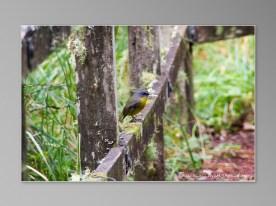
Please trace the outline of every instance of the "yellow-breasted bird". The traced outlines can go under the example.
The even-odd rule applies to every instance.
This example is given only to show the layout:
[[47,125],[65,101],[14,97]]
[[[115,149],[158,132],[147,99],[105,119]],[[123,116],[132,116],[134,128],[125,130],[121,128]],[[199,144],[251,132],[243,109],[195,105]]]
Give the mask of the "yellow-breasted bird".
[[146,89],[138,89],[134,91],[132,95],[128,100],[125,106],[121,115],[120,116],[120,121],[123,121],[124,118],[129,115],[129,116],[133,116],[132,117],[137,114],[144,108],[146,104],[148,99],[149,93]]

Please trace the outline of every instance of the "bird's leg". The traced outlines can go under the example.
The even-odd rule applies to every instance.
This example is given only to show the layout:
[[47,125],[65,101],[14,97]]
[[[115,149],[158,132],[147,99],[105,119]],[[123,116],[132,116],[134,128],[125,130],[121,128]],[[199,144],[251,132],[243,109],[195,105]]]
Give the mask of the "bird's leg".
[[130,122],[136,122],[137,121],[136,116],[132,115],[134,116],[131,116],[132,118]]
[[137,122],[142,120],[141,117],[140,119],[138,115],[133,115],[132,118],[131,122]]

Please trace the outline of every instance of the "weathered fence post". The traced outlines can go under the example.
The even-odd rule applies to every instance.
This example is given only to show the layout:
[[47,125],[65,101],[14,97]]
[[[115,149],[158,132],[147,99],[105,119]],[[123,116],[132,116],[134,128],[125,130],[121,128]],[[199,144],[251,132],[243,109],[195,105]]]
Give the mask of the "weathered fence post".
[[[82,171],[86,168],[93,170],[97,167],[100,162],[108,152],[114,143],[116,143],[117,135],[116,101],[115,92],[115,70],[113,62],[113,27],[109,26],[94,26],[92,27],[82,27],[79,32],[71,41],[71,48],[77,50],[75,52],[77,76],[77,94],[79,101],[79,111],[78,118],[81,141],[81,161]],[[75,46],[74,43],[78,42]]]
[[156,163],[156,180],[164,180],[165,178],[165,171],[164,152],[164,143],[163,124],[163,116],[165,105],[165,97],[164,95],[162,100],[164,101],[162,107],[161,105],[157,108],[156,123],[156,129],[155,133],[154,140],[156,143],[157,158]]
[[[156,142],[157,152],[156,176],[157,180],[164,180],[165,178],[165,173],[164,152],[164,145],[163,124],[163,115],[164,111],[165,99],[163,99],[164,101],[164,105],[157,108],[156,123],[157,123],[156,128],[157,128],[155,133],[154,140]],[[151,26],[150,28],[151,34],[150,32],[151,41],[153,46],[151,47],[152,51],[149,55],[149,57],[150,55],[152,60],[150,62],[152,66],[152,70],[151,71],[157,75],[161,75],[161,67],[160,46],[160,30],[159,26]],[[167,98],[165,97],[163,96],[163,98]]]
[[156,74],[160,74],[160,53],[159,30],[159,26],[128,26],[129,44],[129,61],[130,71],[129,73],[130,85],[137,87],[141,87],[141,82],[140,78],[142,74],[142,71],[152,72]]
[[[145,71],[153,73],[157,75],[157,76],[161,74],[160,59],[160,53],[159,30],[159,26],[129,26],[129,60],[130,70],[129,75],[130,81],[130,85],[134,87],[141,87],[142,83],[141,80],[142,72]],[[164,180],[164,145],[163,130],[162,111],[159,116],[158,114],[155,121],[158,123],[154,136],[154,140],[156,145],[157,153],[156,167],[155,169],[154,180]],[[144,154],[141,158],[140,165],[136,165],[134,169],[135,177],[136,180],[150,180],[146,170],[147,170],[147,158]]]
[[22,49],[21,47],[22,54],[21,58],[22,76],[26,76],[27,73],[31,71],[46,59],[51,52],[59,45],[63,43],[65,39],[69,36],[71,30],[71,26],[21,26],[21,37]]

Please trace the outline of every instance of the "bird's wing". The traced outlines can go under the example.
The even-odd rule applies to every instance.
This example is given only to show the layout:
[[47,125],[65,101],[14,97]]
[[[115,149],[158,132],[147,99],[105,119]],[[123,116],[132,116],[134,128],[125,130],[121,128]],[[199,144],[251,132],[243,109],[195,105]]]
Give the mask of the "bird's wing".
[[138,107],[140,102],[140,100],[141,99],[132,97],[127,101],[126,105],[123,110],[123,115],[126,116],[128,111],[129,114],[130,113]]
[[138,105],[139,107],[140,99],[141,98],[132,98],[127,102],[126,107],[131,108],[136,108]]

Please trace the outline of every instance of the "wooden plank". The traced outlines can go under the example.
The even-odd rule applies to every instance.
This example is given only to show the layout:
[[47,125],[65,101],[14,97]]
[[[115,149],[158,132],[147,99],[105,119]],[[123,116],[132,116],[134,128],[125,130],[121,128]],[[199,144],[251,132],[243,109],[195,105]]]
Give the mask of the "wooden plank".
[[27,73],[31,71],[41,63],[42,63],[45,58],[47,58],[50,53],[69,36],[70,32],[70,26],[21,26],[21,41],[22,45],[21,50],[21,58],[22,74],[24,78],[27,74]]
[[186,26],[179,26],[174,33],[174,36],[173,36],[171,45],[167,55],[166,54],[165,62],[161,67],[162,75],[164,75],[168,77],[169,83],[173,85],[176,81],[176,79],[180,66],[183,61],[183,57],[185,57],[185,51],[183,48],[183,38],[185,34],[186,28]]
[[185,97],[183,103],[182,107],[183,107],[182,111],[186,111],[184,112],[183,117],[185,116],[185,120],[188,124],[188,131],[190,134],[194,125],[194,119],[193,110],[194,106],[193,87],[193,80],[192,57],[192,45],[183,38],[187,33],[186,31],[187,27],[183,26],[179,26],[175,36],[172,40],[172,45],[170,49],[166,58],[166,64],[163,65],[164,68],[161,70],[167,73],[168,77],[169,84],[171,89],[176,86],[177,80],[176,82],[178,72],[184,62],[184,71],[188,79],[183,79],[184,83],[184,92],[183,96]]
[[[121,133],[119,139],[120,139],[119,144],[118,146],[111,149],[107,155],[103,158],[101,164],[95,169],[94,174],[110,178],[114,178],[115,181],[119,181],[126,180],[127,173],[129,169],[130,165],[128,165],[127,161],[127,154],[131,154],[135,156],[133,152],[138,152],[133,150],[133,145],[135,145],[136,144],[134,134],[129,134]],[[132,150],[130,151],[125,151],[127,150]]]
[[[115,69],[113,63],[113,28],[110,26],[95,26],[91,27],[83,27],[75,37],[75,38],[79,38],[71,42],[78,42],[78,51],[72,52],[75,53],[77,76],[77,95],[79,101],[77,105],[79,110],[78,119],[81,141],[81,164],[82,170],[88,168],[92,171],[98,166],[101,161],[116,142],[117,136],[117,120],[116,113],[115,84]],[[72,49],[75,47],[71,44]]]
[[255,26],[188,26],[186,33],[186,38],[190,41],[196,43],[203,43],[216,41],[230,39],[244,36],[248,35],[252,35],[255,34]]
[[[183,87],[181,90],[183,90],[183,98],[179,101],[182,113],[183,123],[188,123],[188,129],[189,133],[192,129],[194,124],[193,108],[194,102],[193,94],[192,57],[191,44],[184,39],[186,28],[187,27],[183,26],[178,28],[178,31],[175,36],[172,40],[172,45],[170,49],[166,58],[166,64],[163,65],[162,71],[168,76],[169,88],[169,92],[173,90],[177,87]],[[188,79],[182,79],[177,80],[178,70],[183,68],[184,63],[184,71]],[[184,83],[184,87],[179,83],[179,81]]]
[[114,178],[114,180],[118,181],[122,181],[125,176],[125,167],[124,151],[124,147],[113,147],[106,156],[102,161],[102,162],[96,169],[94,173],[95,174],[104,177],[108,177],[107,180],[110,178]]

